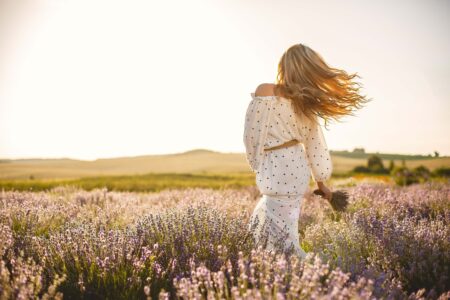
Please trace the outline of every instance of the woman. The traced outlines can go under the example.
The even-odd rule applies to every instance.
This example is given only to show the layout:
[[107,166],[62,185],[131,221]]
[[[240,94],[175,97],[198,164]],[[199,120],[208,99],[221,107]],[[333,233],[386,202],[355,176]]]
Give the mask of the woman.
[[262,242],[267,249],[280,250],[288,253],[292,251],[302,259],[307,255],[300,245],[298,230],[298,220],[303,196],[309,184],[311,174],[319,189],[323,191],[326,198],[331,199],[331,191],[324,183],[331,177],[332,163],[327,145],[318,118],[322,118],[326,123],[332,119],[336,120],[347,115],[353,115],[353,110],[361,108],[363,104],[369,100],[359,94],[360,85],[353,81],[357,74],[349,74],[344,71],[328,66],[320,55],[304,44],[296,44],[287,49],[279,61],[276,84],[260,84],[252,95],[252,99],[247,109],[245,122],[244,139],[247,160],[252,170],[256,175],[256,184],[262,195],[254,210],[248,227],[253,231],[256,243]]

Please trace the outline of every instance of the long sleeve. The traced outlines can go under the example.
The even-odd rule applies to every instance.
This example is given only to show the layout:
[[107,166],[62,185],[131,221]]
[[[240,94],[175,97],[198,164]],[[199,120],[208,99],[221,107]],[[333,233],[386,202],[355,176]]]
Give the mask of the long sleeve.
[[306,138],[304,143],[306,155],[310,165],[312,175],[315,181],[315,182],[328,180],[331,176],[333,168],[332,167],[332,163],[329,151],[323,134],[322,127],[317,123],[312,123],[311,126],[308,137]]
[[246,152],[246,158],[253,172],[257,172],[261,164],[264,153],[264,147],[265,139],[267,135],[268,127],[273,105],[273,102],[263,97],[255,97],[253,92],[252,94],[253,100],[250,102],[246,112],[243,139]]

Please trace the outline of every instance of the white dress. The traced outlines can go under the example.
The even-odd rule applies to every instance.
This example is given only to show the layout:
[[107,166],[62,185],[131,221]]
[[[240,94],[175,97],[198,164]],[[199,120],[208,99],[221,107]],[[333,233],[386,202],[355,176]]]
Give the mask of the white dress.
[[[298,222],[303,196],[308,187],[311,176],[317,181],[325,181],[331,177],[332,169],[332,164],[329,151],[323,135],[322,128],[315,117],[316,123],[296,114],[290,99],[277,96],[255,96],[255,93],[251,93],[252,100],[250,102],[246,113],[243,139],[246,151],[246,158],[252,170],[256,175],[256,184],[262,195],[255,207],[248,226],[254,230],[254,238],[257,243],[261,242],[269,249],[279,249],[276,245],[281,245],[284,251],[294,251],[301,259],[307,255],[300,245],[298,229]],[[267,151],[263,149],[283,144],[291,139],[296,139],[301,142],[295,145]]]

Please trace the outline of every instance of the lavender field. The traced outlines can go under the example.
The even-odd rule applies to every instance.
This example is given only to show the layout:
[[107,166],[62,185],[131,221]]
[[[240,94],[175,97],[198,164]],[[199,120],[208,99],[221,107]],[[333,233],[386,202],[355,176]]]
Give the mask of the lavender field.
[[220,190],[193,188],[180,190],[170,189],[156,193],[114,192],[98,189],[89,192],[69,187],[58,187],[46,192],[25,192],[3,191],[0,198],[0,299],[250,299],[448,299],[450,295],[450,183],[432,182],[401,187],[380,183],[360,183],[351,187],[342,187],[350,193],[350,203],[347,213],[337,213],[320,197],[307,193],[302,207],[299,226],[302,246],[308,253],[308,258],[300,262],[296,257],[266,251],[262,246],[255,244],[247,227],[249,217],[260,195],[256,187]]

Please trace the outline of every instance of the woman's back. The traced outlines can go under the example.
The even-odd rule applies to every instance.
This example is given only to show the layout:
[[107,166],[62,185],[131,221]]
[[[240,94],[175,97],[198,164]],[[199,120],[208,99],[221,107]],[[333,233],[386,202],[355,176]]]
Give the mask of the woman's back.
[[313,177],[317,181],[323,181],[331,178],[332,168],[332,164],[329,151],[324,138],[321,126],[317,123],[311,122],[308,118],[299,116],[295,111],[291,100],[283,97],[271,95],[256,96],[256,93],[251,93],[252,98],[247,110],[244,134],[244,140],[246,147],[247,158],[254,171],[257,172],[262,160],[265,149],[281,145],[294,139],[298,140],[303,146],[307,159],[307,163],[310,167]]
[[274,99],[272,116],[270,121],[266,139],[263,147],[268,148],[280,145],[288,141],[295,139],[302,143],[305,141],[309,133],[308,128],[312,127],[309,120],[304,118],[300,118],[295,112],[291,100],[279,96],[275,96]]

